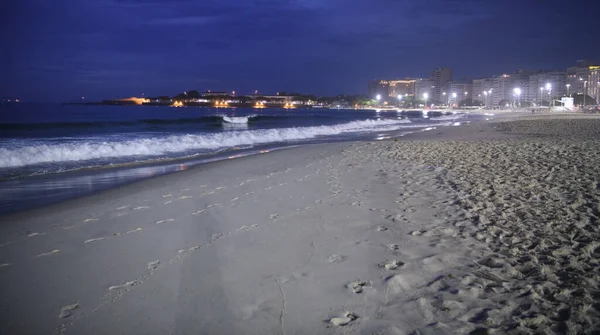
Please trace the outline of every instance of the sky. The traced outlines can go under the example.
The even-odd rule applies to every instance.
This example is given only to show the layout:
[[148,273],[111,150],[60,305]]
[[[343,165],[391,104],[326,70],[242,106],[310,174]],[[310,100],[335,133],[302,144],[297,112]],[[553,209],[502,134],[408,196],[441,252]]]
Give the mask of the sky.
[[235,91],[241,93],[274,94],[281,91],[320,95],[353,94],[366,93],[369,80],[383,78],[428,77],[434,67],[451,67],[455,79],[483,77],[513,72],[518,69],[564,69],[580,59],[600,60],[600,29],[597,18],[600,2],[595,0],[268,0],[5,0],[0,3],[0,97],[19,98],[26,101],[73,101],[84,96],[89,102],[118,97],[172,95],[189,90]]

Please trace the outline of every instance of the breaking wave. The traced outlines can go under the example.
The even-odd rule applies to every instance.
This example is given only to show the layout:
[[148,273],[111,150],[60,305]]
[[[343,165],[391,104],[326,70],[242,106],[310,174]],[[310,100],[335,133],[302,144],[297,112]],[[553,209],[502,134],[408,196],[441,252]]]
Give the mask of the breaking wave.
[[45,163],[73,162],[100,159],[131,157],[138,159],[142,157],[157,157],[176,154],[182,154],[186,155],[226,148],[312,139],[317,137],[336,135],[347,133],[378,131],[388,131],[408,127],[409,120],[387,120],[372,120],[354,121],[337,125],[270,129],[260,130],[247,130],[232,132],[213,133],[193,135],[194,134],[141,138],[129,138],[122,140],[93,137],[83,138],[68,142],[59,143],[51,141],[20,141],[10,146],[0,148],[0,168],[13,168]]

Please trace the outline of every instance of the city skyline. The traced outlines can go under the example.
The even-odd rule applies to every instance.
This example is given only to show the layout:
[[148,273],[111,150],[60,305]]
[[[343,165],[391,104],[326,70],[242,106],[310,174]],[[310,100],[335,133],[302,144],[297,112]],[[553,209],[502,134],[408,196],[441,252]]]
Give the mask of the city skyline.
[[192,89],[203,90],[250,92],[257,90],[271,94],[282,90],[324,95],[363,93],[365,81],[392,73],[416,77],[440,66],[446,66],[466,77],[474,78],[509,72],[519,68],[563,69],[577,59],[593,58],[600,54],[595,23],[598,4],[581,1],[542,3],[534,0],[518,1],[431,0],[416,3],[387,0],[363,1],[269,0],[204,2],[155,0],[110,0],[84,1],[64,0],[50,3],[39,0],[1,2],[0,40],[9,47],[0,56],[0,96],[16,97],[26,101],[68,101],[83,96],[96,101],[107,97],[170,94]]
[[[600,63],[588,60],[578,60],[565,69],[555,70],[516,70],[510,73],[496,74],[490,77],[483,77],[470,80],[465,78],[454,80],[452,68],[437,68],[432,70],[430,77],[394,79],[385,78],[370,81],[368,87],[368,94],[371,98],[376,97],[383,100],[393,100],[405,97],[412,96],[420,100],[427,100],[432,103],[440,104],[456,105],[462,101],[468,101],[481,103],[486,106],[502,106],[510,104],[523,102],[536,104],[545,103],[559,97],[578,95],[586,95],[591,98],[587,102],[597,102],[600,97]],[[403,83],[400,91],[397,87],[398,83]]]

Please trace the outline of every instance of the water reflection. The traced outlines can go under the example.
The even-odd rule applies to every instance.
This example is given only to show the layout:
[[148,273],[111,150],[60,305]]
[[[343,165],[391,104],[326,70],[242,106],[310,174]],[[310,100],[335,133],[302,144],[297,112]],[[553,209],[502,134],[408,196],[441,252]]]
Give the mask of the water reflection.
[[174,163],[162,165],[154,165],[112,169],[110,168],[94,170],[95,171],[86,170],[63,173],[35,176],[27,178],[0,181],[0,215],[21,211],[47,205],[74,198],[89,195],[121,185],[160,175],[186,170],[195,165],[217,161],[227,158],[232,159],[262,153],[266,153],[287,147],[278,147],[261,150],[250,150],[230,156],[217,155],[207,158],[188,161],[184,163]]

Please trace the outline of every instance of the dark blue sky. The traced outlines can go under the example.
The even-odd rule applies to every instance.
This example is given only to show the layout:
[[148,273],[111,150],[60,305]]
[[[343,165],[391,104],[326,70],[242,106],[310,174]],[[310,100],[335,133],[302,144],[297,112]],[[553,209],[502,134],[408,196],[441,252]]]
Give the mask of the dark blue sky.
[[579,59],[599,59],[600,53],[598,16],[599,1],[592,0],[212,0],[5,0],[0,2],[0,95],[36,101],[67,101],[83,96],[93,100],[123,96],[173,94],[186,90],[218,90],[271,93],[284,90],[323,95],[366,92],[368,79],[384,77],[426,77],[435,66],[453,67],[455,78],[485,76],[513,71],[519,68],[542,69],[565,68]]

